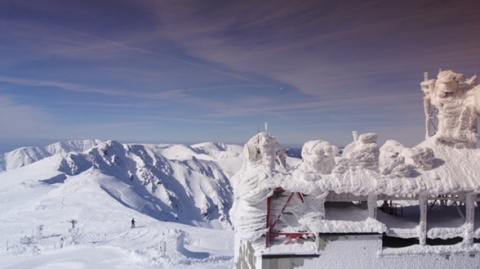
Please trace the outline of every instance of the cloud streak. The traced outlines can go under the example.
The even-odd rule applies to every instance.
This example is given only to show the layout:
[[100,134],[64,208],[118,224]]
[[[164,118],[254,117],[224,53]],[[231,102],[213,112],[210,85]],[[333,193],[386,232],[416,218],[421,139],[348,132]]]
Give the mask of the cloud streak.
[[[353,86],[367,76],[380,75],[390,72],[407,72],[414,66],[428,69],[431,65],[450,64],[452,60],[460,61],[473,57],[477,47],[472,43],[467,47],[459,47],[457,40],[460,32],[467,38],[479,40],[472,27],[460,24],[450,24],[452,17],[456,19],[475,16],[469,7],[451,3],[435,4],[431,1],[419,1],[409,4],[402,3],[386,5],[381,1],[341,6],[327,6],[313,1],[305,5],[292,8],[288,3],[275,5],[285,7],[272,10],[273,2],[268,2],[264,5],[240,5],[240,12],[230,13],[228,9],[216,12],[212,11],[211,20],[197,10],[203,7],[194,4],[182,6],[180,16],[172,16],[162,13],[167,19],[165,33],[194,54],[211,61],[225,64],[235,70],[252,71],[263,74],[294,86],[304,93],[316,95],[326,93],[318,90],[318,85],[330,83],[329,87],[348,81]],[[188,20],[183,20],[181,15],[187,16],[191,14],[201,14]],[[399,58],[398,53],[407,55]],[[350,91],[347,87],[339,90]],[[243,20],[250,23],[242,24]]]
[[[425,0],[410,2],[377,0],[365,2],[352,1],[330,2],[310,0],[304,1],[220,1],[216,0],[194,1],[70,1],[48,0],[42,5],[27,1],[7,1],[0,2],[0,52],[3,56],[0,65],[0,90],[22,100],[24,106],[54,113],[59,122],[78,122],[78,126],[94,126],[75,129],[94,134],[96,129],[104,135],[109,128],[119,129],[132,135],[123,124],[140,123],[135,128],[144,133],[153,131],[147,126],[158,124],[169,130],[194,134],[203,123],[204,129],[235,125],[237,130],[247,130],[253,122],[267,120],[282,123],[279,131],[297,139],[310,134],[293,135],[287,125],[293,124],[296,129],[318,131],[317,127],[346,129],[351,125],[393,130],[393,124],[406,124],[409,131],[423,128],[422,120],[417,124],[415,119],[423,117],[419,85],[423,71],[431,71],[431,78],[439,68],[455,70],[469,75],[480,61],[478,50],[480,39],[475,26],[480,9],[475,1],[457,2]],[[24,116],[27,110],[13,110],[15,105],[9,105],[9,110]],[[244,133],[236,132],[231,137],[241,137]],[[6,104],[15,104],[10,98]]]

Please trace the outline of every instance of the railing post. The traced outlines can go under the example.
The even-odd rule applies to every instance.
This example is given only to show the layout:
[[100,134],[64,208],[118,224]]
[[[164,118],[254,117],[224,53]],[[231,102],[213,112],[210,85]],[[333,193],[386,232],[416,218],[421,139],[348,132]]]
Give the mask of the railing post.
[[368,213],[368,217],[375,219],[376,219],[377,215],[377,195],[373,193],[369,194],[367,199]]
[[477,194],[469,194],[466,196],[465,205],[466,210],[465,219],[465,226],[466,228],[464,234],[464,243],[468,245],[472,245],[473,244],[474,224],[475,205],[474,205]]
[[419,238],[419,242],[421,246],[425,246],[426,245],[427,233],[427,204],[428,200],[427,199],[427,195],[423,194],[422,193],[419,197],[419,206],[420,212],[419,229],[418,234]]

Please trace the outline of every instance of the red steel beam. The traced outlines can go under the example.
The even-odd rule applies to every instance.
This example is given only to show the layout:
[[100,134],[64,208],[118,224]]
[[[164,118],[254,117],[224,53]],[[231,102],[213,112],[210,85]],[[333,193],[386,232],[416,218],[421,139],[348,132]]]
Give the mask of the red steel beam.
[[283,213],[287,206],[294,194],[295,193],[291,193],[291,194],[283,207],[280,213],[277,217],[275,221],[270,227],[269,231],[271,231],[273,228],[278,222],[280,218],[283,214]]
[[[288,198],[286,202],[281,211],[273,223],[271,225],[271,214],[272,196],[267,198],[267,208],[266,225],[267,231],[265,235],[266,237],[266,247],[268,248],[270,245],[270,238],[272,237],[285,236],[289,238],[288,242],[295,239],[311,235],[311,236],[315,237],[315,235],[311,233],[292,233],[276,232],[272,232],[272,230],[276,225],[278,223],[286,208],[295,193],[293,191]],[[304,199],[303,195],[299,192],[296,193],[300,200],[304,203]],[[283,191],[282,187],[279,187],[274,190],[277,191]]]

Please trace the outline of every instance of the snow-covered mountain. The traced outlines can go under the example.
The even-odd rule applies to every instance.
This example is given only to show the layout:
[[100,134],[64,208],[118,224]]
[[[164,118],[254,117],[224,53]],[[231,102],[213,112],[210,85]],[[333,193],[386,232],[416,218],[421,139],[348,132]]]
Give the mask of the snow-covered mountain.
[[[230,268],[233,255],[233,235],[229,211],[233,202],[232,188],[229,180],[240,168],[243,162],[243,146],[217,143],[203,143],[194,145],[164,144],[123,144],[116,141],[84,140],[57,143],[44,147],[24,147],[0,155],[0,237],[0,268],[32,267],[59,268],[74,267],[102,268],[116,266],[143,268],[157,267],[164,268],[210,268],[213,263],[220,268]],[[136,220],[138,229],[130,229],[131,218]],[[113,260],[104,262],[105,255]]]
[[0,155],[0,172],[15,169],[32,163],[40,160],[47,157],[58,154],[65,154],[71,152],[82,152],[93,147],[97,146],[102,141],[98,140],[74,140],[70,141],[59,142],[43,147],[23,147]]
[[[48,176],[30,180],[29,184],[37,182],[54,186],[68,193],[69,183],[87,175],[92,178],[88,184],[96,184],[106,193],[128,207],[159,220],[172,221],[206,227],[227,228],[231,225],[228,213],[232,203],[232,190],[229,179],[241,166],[242,146],[211,143],[204,143],[190,146],[180,145],[157,145],[123,144],[115,141],[83,140],[56,143],[43,148],[33,147],[18,149],[4,154],[0,161],[0,169],[3,177],[8,178],[10,173],[18,169],[29,170],[34,174],[41,170],[49,169]],[[18,179],[24,183],[29,181],[29,178]]]

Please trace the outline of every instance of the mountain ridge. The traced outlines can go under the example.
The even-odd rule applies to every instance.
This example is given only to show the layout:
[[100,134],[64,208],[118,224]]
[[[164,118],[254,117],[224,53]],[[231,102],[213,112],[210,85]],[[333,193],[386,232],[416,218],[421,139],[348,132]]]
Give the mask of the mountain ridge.
[[[20,148],[4,154],[2,160],[3,176],[8,177],[9,173],[18,169],[31,170],[43,169],[41,163],[49,163],[52,177],[37,179],[39,183],[51,186],[55,189],[68,187],[67,181],[74,180],[80,176],[94,177],[88,184],[97,184],[101,190],[125,206],[141,213],[163,221],[172,221],[209,228],[231,229],[231,222],[228,212],[232,204],[232,189],[229,179],[240,167],[242,160],[242,146],[207,142],[189,146],[173,144],[160,146],[137,144],[125,144],[112,140],[107,141],[93,140],[74,140],[52,144],[42,148],[36,147]],[[96,177],[104,179],[96,181]]]

